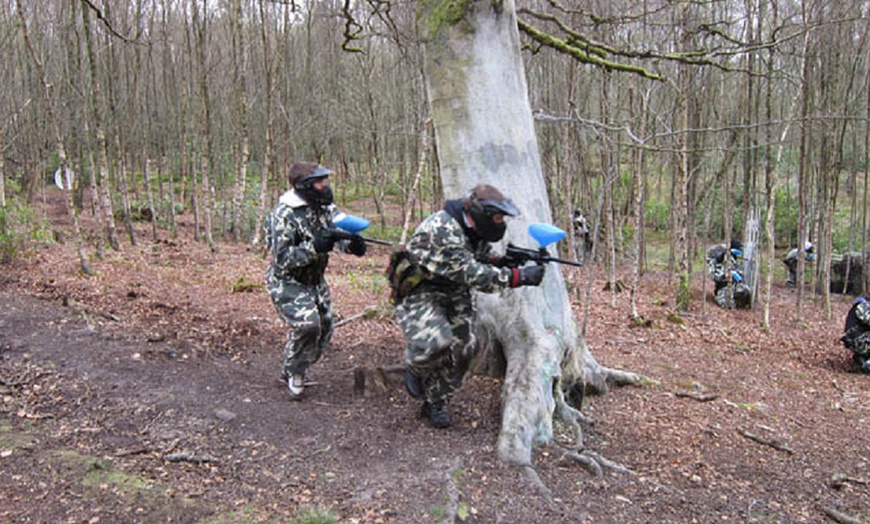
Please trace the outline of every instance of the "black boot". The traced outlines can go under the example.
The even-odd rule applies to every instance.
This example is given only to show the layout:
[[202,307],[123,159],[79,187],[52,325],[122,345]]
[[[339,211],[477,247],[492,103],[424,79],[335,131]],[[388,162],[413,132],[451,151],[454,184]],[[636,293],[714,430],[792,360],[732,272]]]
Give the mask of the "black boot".
[[451,424],[451,418],[447,410],[446,405],[442,403],[432,404],[427,401],[423,404],[421,411],[421,418],[428,418],[433,427],[440,428],[448,428]]

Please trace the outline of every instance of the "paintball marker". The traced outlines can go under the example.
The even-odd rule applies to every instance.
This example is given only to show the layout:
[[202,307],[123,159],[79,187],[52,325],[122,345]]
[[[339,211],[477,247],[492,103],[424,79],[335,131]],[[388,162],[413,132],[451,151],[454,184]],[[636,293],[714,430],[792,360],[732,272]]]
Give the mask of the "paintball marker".
[[531,261],[541,265],[550,262],[554,262],[578,267],[582,267],[581,263],[550,256],[547,250],[547,246],[562,239],[566,236],[566,232],[559,228],[553,225],[544,223],[529,224],[528,230],[529,234],[541,247],[536,250],[527,248],[523,248],[510,244],[507,247],[505,257],[520,263]]
[[391,246],[393,242],[365,237],[357,234],[369,227],[370,223],[367,219],[360,217],[343,213],[338,213],[335,217],[333,221],[338,228],[328,228],[327,231],[332,238],[338,240],[351,240],[354,235],[360,236],[365,242],[382,245]]

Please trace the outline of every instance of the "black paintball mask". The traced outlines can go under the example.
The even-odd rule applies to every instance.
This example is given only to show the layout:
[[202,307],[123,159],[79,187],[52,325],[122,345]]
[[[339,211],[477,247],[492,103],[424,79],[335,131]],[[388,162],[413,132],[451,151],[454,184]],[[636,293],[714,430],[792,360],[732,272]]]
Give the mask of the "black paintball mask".
[[504,220],[505,216],[515,217],[521,213],[511,200],[506,198],[494,187],[487,185],[480,185],[475,187],[465,200],[464,206],[473,223],[474,232],[481,238],[488,242],[499,242],[504,236],[507,225]]
[[321,166],[317,166],[311,172],[296,179],[293,185],[295,192],[311,206],[316,207],[324,207],[333,203],[333,195],[331,187],[327,187],[319,190],[313,186],[318,181],[328,177],[333,171]]

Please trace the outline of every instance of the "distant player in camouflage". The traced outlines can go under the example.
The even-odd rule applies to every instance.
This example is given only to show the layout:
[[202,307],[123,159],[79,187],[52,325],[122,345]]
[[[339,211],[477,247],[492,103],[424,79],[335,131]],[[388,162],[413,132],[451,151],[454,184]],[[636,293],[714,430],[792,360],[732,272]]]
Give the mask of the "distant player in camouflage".
[[[796,286],[797,280],[798,248],[793,248],[784,257],[783,262],[786,266],[789,274],[787,284],[792,287]],[[806,262],[811,263],[814,258],[814,245],[810,242],[806,241],[803,249]]]
[[870,372],[870,302],[867,297],[858,297],[848,313],[845,322],[844,335],[840,338],[845,347],[853,351],[853,359],[861,368],[864,372]]
[[333,316],[330,290],[324,275],[328,263],[329,253],[335,247],[357,256],[366,254],[366,243],[356,234],[349,240],[338,241],[330,235],[328,229],[334,227],[333,220],[337,213],[329,183],[330,170],[315,163],[303,162],[292,165],[289,175],[290,190],[281,195],[279,202],[264,222],[264,236],[271,254],[271,262],[266,271],[266,284],[272,301],[280,317],[290,328],[283,359],[282,376],[293,399],[299,399],[304,391],[305,378],[310,366],[321,358],[333,335]]
[[544,265],[518,267],[520,262],[494,255],[490,243],[501,241],[506,231],[505,218],[517,216],[519,212],[515,205],[492,185],[477,185],[465,198],[447,201],[443,209],[431,215],[420,224],[404,250],[393,254],[389,272],[397,318],[407,342],[405,354],[406,388],[413,397],[424,400],[421,413],[434,427],[443,428],[452,424],[447,407],[454,393],[461,385],[476,350],[473,332],[475,313],[472,291],[487,293],[522,286],[538,286],[544,277]]
[[[743,244],[739,239],[731,239],[730,248],[724,244],[717,244],[708,248],[706,256],[709,274],[714,283],[714,299],[717,305],[725,309],[742,308],[751,308],[751,291],[742,280],[742,274],[740,266],[740,258],[742,254]],[[726,256],[730,257],[728,261],[731,271],[731,290],[728,286],[729,280],[726,271]]]

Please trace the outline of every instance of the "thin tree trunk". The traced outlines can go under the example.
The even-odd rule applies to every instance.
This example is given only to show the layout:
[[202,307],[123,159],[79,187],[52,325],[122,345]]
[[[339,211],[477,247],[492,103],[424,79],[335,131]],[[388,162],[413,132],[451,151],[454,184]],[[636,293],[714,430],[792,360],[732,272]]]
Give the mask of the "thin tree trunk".
[[91,80],[91,98],[98,152],[99,178],[98,184],[101,188],[103,213],[105,217],[106,237],[110,247],[116,251],[120,251],[120,245],[117,234],[113,213],[113,207],[111,197],[108,158],[108,146],[105,131],[105,121],[101,85],[97,71],[96,62],[96,56],[94,51],[89,9],[83,6],[82,11],[83,30],[85,37]]
[[199,193],[201,197],[201,213],[203,220],[203,229],[207,246],[213,251],[217,250],[212,235],[213,197],[213,189],[211,184],[210,163],[212,147],[211,142],[211,105],[209,97],[208,80],[208,65],[206,60],[208,5],[207,0],[203,0],[201,18],[197,13],[195,0],[193,14],[194,24],[199,24],[196,28],[196,49],[198,60],[200,106],[199,119],[199,125],[200,133],[198,154],[201,186],[195,191],[194,195]]
[[808,177],[807,170],[807,146],[809,131],[807,127],[807,120],[809,113],[809,106],[810,88],[809,84],[810,74],[810,63],[811,57],[808,56],[810,39],[810,31],[807,31],[804,42],[801,78],[801,123],[798,165],[798,233],[797,246],[798,252],[796,284],[797,288],[796,299],[796,322],[802,322],[802,308],[804,285],[804,270],[803,243],[807,240],[806,211],[806,196],[807,190],[806,185]]
[[158,238],[157,217],[150,183],[152,162],[143,152],[144,170],[143,179],[149,211],[149,217],[152,228],[152,239],[156,242]]
[[42,89],[43,98],[46,105],[45,109],[54,134],[59,162],[59,171],[64,182],[64,192],[73,225],[73,235],[82,273],[89,276],[93,274],[83,247],[83,241],[76,208],[72,196],[72,189],[69,183],[69,178],[65,175],[68,169],[66,152],[60,124],[55,112],[50,92],[50,85],[46,77],[44,68],[32,44],[28,31],[27,20],[20,0],[16,0],[16,5],[21,25],[22,34],[27,49],[35,65]]
[[261,169],[257,205],[257,216],[252,239],[252,246],[257,247],[262,239],[260,226],[264,221],[267,207],[268,189],[268,182],[271,175],[274,150],[273,126],[274,124],[273,109],[274,91],[273,70],[271,65],[272,57],[270,53],[270,46],[265,4],[266,0],[259,0],[258,4],[260,16],[260,29],[261,43],[263,50],[263,62],[265,89],[265,111],[266,115],[265,130],[265,145],[263,155],[263,164]]
[[241,0],[234,0],[233,30],[235,37],[233,46],[235,67],[236,112],[237,124],[240,128],[238,140],[239,151],[237,161],[235,182],[233,187],[232,212],[230,227],[230,232],[233,239],[238,241],[243,217],[243,204],[247,180],[247,172],[250,155],[247,106],[247,52],[244,33],[244,20],[242,10]]

